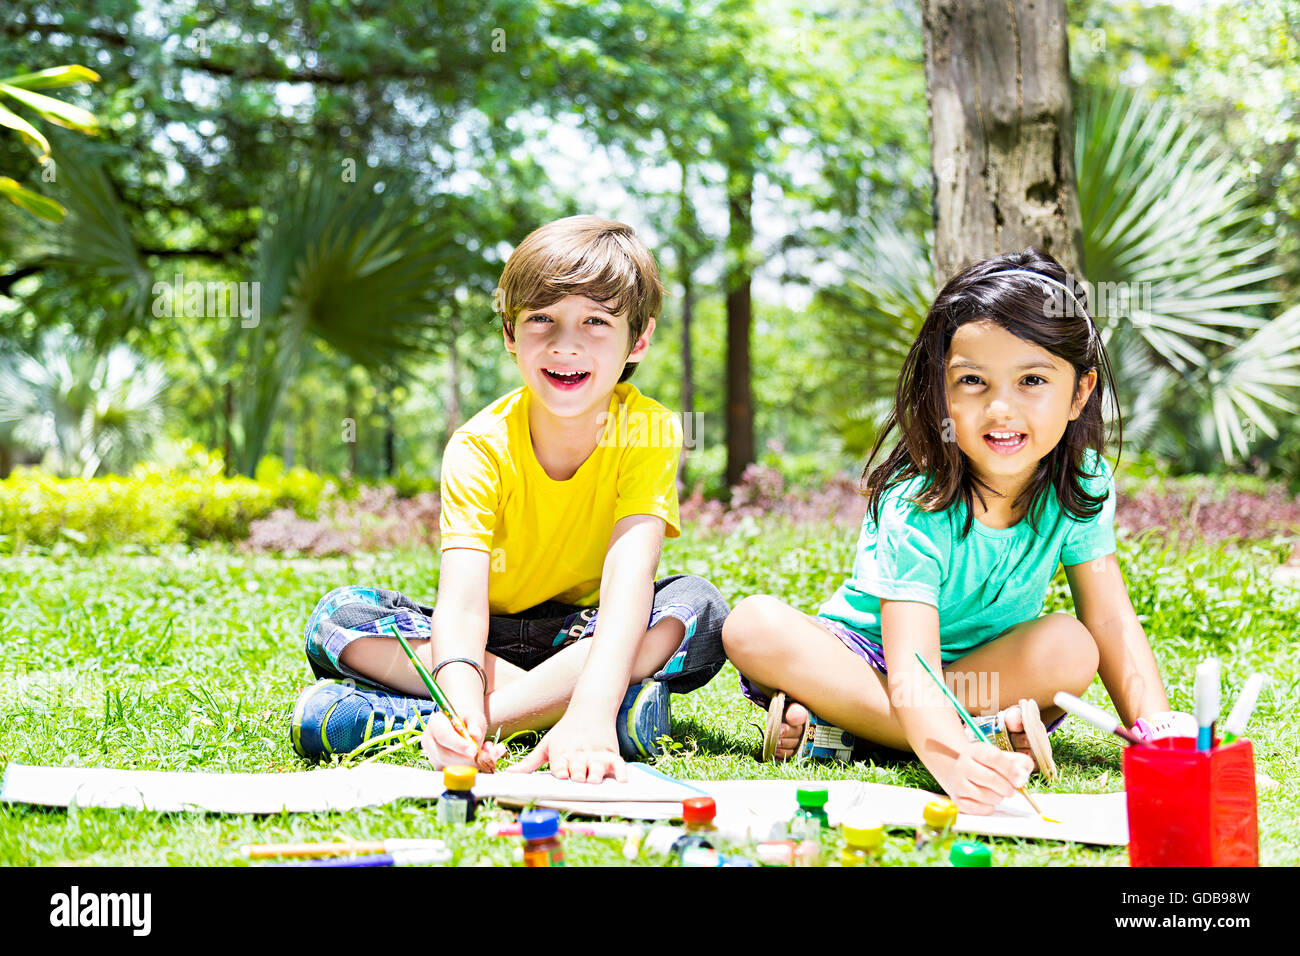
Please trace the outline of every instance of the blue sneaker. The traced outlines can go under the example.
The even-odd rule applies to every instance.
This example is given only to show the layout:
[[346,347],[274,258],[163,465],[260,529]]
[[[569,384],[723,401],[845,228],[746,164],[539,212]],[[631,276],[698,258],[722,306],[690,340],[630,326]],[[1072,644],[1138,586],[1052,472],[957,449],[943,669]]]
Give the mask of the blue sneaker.
[[293,710],[290,732],[293,749],[308,760],[318,760],[329,755],[345,754],[364,749],[365,742],[393,730],[421,726],[426,718],[438,710],[432,701],[391,694],[353,682],[326,678],[316,682],[301,693]]
[[647,680],[629,688],[620,706],[616,720],[616,731],[621,755],[625,760],[634,761],[661,754],[663,749],[659,738],[671,735],[670,692],[664,683],[652,680]]
[[851,761],[856,739],[854,735],[821,719],[810,711],[804,738],[797,752],[799,756],[815,760],[832,760],[846,763]]

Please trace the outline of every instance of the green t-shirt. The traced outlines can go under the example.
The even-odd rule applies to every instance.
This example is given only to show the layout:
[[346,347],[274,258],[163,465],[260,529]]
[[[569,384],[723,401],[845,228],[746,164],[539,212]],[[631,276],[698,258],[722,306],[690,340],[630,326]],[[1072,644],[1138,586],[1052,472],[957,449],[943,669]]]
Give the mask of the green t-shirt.
[[1010,627],[1039,616],[1047,589],[1059,563],[1074,566],[1115,551],[1113,523],[1115,500],[1113,477],[1105,460],[1091,453],[1084,463],[1083,487],[1091,496],[1109,490],[1101,511],[1090,521],[1075,521],[1061,511],[1055,491],[1050,489],[1035,529],[1027,518],[1004,530],[987,527],[976,518],[968,535],[960,537],[967,507],[960,502],[943,512],[925,512],[905,500],[924,486],[923,476],[890,488],[881,501],[879,528],[867,513],[862,526],[852,575],[819,610],[818,615],[838,620],[880,641],[880,599],[922,602],[935,606],[939,611],[941,656],[945,665],[995,638]]

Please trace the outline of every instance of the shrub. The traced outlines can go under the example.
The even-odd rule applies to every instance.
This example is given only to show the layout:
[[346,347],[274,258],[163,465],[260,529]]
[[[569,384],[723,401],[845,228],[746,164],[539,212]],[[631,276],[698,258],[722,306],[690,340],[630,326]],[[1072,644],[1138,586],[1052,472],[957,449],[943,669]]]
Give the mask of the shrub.
[[15,554],[30,546],[47,549],[59,546],[90,552],[122,545],[154,548],[169,544],[205,541],[240,541],[248,536],[250,523],[283,505],[314,514],[327,483],[299,469],[273,476],[274,482],[266,484],[243,477],[226,478],[219,475],[187,473],[155,466],[141,466],[128,477],[117,476],[89,479],[62,479],[38,469],[20,468],[0,483],[0,554]]

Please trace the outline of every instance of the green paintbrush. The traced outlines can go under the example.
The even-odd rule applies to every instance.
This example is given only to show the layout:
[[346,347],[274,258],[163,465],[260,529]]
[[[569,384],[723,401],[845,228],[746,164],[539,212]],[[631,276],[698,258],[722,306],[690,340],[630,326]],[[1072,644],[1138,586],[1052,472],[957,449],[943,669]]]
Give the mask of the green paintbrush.
[[[990,740],[947,687],[942,678],[938,676],[930,665],[920,653],[916,652],[915,656],[957,711],[959,715],[971,729],[980,741],[992,745]],[[1060,822],[1046,817],[1024,787],[1016,788],[1025,798],[1042,819],[1049,822]]]
[[429,692],[432,699],[442,711],[457,732],[478,751],[478,746],[464,721],[457,713],[446,695],[396,627],[391,627],[390,631],[397,639]]

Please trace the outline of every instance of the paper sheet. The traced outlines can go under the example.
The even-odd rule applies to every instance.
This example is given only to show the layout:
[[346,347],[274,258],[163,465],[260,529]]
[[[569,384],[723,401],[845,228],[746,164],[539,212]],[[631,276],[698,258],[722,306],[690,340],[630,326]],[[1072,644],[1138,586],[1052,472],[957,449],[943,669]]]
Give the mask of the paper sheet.
[[[352,769],[339,768],[287,773],[221,773],[144,771],[103,768],[59,768],[11,764],[6,768],[0,800],[41,805],[142,809],[163,812],[281,813],[344,810],[385,804],[401,798],[434,799],[445,790],[442,772],[378,764]],[[475,795],[526,804],[538,799],[667,804],[678,808],[681,800],[698,792],[641,764],[629,765],[628,782],[621,784],[611,779],[599,785],[564,781],[547,774],[479,774],[474,789]]]
[[[401,798],[434,800],[445,789],[441,772],[381,764],[290,773],[213,773],[41,767],[11,764],[6,769],[0,800],[41,805],[142,809],[164,812],[280,813],[343,810],[386,804]],[[757,830],[790,818],[798,786],[813,784],[829,789],[828,815],[837,824],[852,806],[878,818],[886,826],[913,828],[921,824],[923,806],[937,795],[918,789],[853,781],[741,780],[677,781],[643,764],[629,764],[626,784],[609,779],[598,785],[559,780],[548,773],[478,775],[474,792],[509,806],[540,805],[580,814],[654,820],[679,818],[681,799],[706,792],[717,800],[719,819],[753,821]],[[1045,823],[1019,795],[1010,798],[990,816],[959,815],[954,829],[961,833],[1069,841],[1106,845],[1128,844],[1125,793],[1096,795],[1035,793],[1045,814],[1062,822]]]

